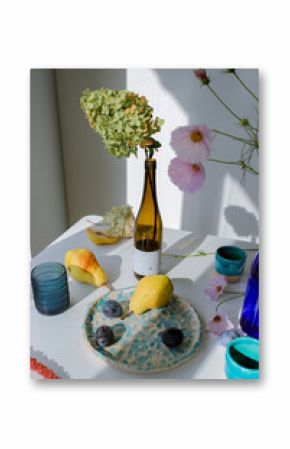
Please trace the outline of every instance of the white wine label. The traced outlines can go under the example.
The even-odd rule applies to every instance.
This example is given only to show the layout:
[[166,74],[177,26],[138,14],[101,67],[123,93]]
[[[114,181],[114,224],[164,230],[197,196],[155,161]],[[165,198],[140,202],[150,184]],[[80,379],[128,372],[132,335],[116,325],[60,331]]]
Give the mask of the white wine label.
[[160,250],[149,252],[142,251],[135,248],[134,255],[134,273],[141,275],[147,275],[156,274],[160,273]]

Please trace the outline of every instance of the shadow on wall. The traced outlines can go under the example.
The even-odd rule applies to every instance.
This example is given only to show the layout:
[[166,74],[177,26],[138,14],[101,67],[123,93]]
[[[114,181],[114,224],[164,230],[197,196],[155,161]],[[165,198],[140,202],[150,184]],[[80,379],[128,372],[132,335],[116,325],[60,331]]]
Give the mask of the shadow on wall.
[[[235,212],[230,208],[221,210],[224,199],[224,184],[227,173],[240,184],[241,172],[239,168],[228,165],[208,163],[206,167],[207,179],[202,189],[194,194],[183,193],[183,199],[181,219],[181,229],[217,235],[219,231],[219,222],[223,213],[238,236],[251,236],[252,242],[258,234],[258,223],[254,214],[247,212],[245,208],[238,206]],[[192,124],[206,123],[209,128],[215,128],[237,135],[241,132],[232,118],[206,88],[201,87],[199,83],[195,78],[191,69],[156,69],[155,72],[158,76],[161,83],[172,95],[187,114],[187,123],[176,123],[176,127]],[[216,84],[222,98],[236,110],[239,115],[249,117],[254,123],[257,119],[255,110],[250,99],[233,78],[224,74],[220,75],[220,70],[210,70],[210,75]],[[226,140],[217,136],[214,143],[214,157],[218,159],[233,160],[239,160],[241,147],[239,142]],[[258,177],[247,173],[246,183],[242,187],[253,206],[258,210]],[[242,75],[254,91],[258,89],[258,70],[244,70]],[[239,203],[237,198],[226,198],[230,200]],[[253,161],[255,165],[259,161]]]
[[259,223],[257,219],[253,213],[247,211],[244,207],[236,206],[229,206],[225,208],[224,212],[228,223],[233,227],[233,229],[237,235],[245,237],[250,237],[252,243],[256,243],[259,234],[258,223]]

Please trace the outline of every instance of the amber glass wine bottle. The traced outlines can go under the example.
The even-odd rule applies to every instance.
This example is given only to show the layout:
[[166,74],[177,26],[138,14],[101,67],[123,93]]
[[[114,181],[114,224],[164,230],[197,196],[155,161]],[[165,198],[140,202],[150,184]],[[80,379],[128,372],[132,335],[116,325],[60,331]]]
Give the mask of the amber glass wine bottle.
[[135,228],[134,270],[135,276],[139,279],[144,276],[154,274],[160,273],[161,257],[162,235],[162,221],[158,206],[157,200],[155,178],[156,164],[156,160],[152,158],[145,159],[145,175],[143,195],[141,205],[136,219]]

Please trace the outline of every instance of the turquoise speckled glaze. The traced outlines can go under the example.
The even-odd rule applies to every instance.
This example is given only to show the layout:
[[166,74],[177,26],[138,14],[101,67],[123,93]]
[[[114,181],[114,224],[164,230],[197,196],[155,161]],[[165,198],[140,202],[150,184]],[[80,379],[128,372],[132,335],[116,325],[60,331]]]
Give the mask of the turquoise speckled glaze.
[[216,254],[216,259],[215,268],[218,273],[224,276],[237,276],[242,274],[245,266],[247,256],[245,251],[240,248],[236,246],[222,246],[217,249]]
[[232,346],[239,350],[243,354],[259,362],[259,340],[251,337],[241,337],[231,341],[227,346],[226,350],[225,367],[225,373],[228,379],[259,379],[259,369],[252,369],[246,368],[242,366],[238,363],[231,357],[230,350],[231,346]]
[[[118,300],[122,305],[124,315],[128,310],[130,298],[134,291],[134,287],[109,292],[88,307],[83,326],[84,335],[90,347],[96,355],[102,358],[115,367],[123,370],[142,374],[158,372],[174,368],[188,361],[200,346],[201,328],[200,321],[197,314],[192,306],[181,298],[174,296],[167,307],[151,310],[141,315],[131,315],[122,321],[118,318],[107,318],[102,312],[102,306],[109,299]],[[168,327],[178,327],[183,331],[184,339],[180,346],[169,349],[161,341],[160,332]],[[102,349],[97,346],[95,340],[95,333],[97,328],[105,324],[111,326],[114,333],[115,344]]]

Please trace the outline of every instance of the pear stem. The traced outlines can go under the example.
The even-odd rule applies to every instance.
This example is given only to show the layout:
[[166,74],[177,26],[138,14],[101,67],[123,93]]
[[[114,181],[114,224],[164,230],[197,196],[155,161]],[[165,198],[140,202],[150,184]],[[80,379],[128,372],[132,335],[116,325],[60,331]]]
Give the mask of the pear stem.
[[134,312],[130,310],[127,312],[127,313],[120,317],[120,320],[123,320],[129,316]]
[[109,283],[105,283],[101,285],[101,287],[105,287],[109,289],[111,291],[115,291],[114,287],[110,284]]

